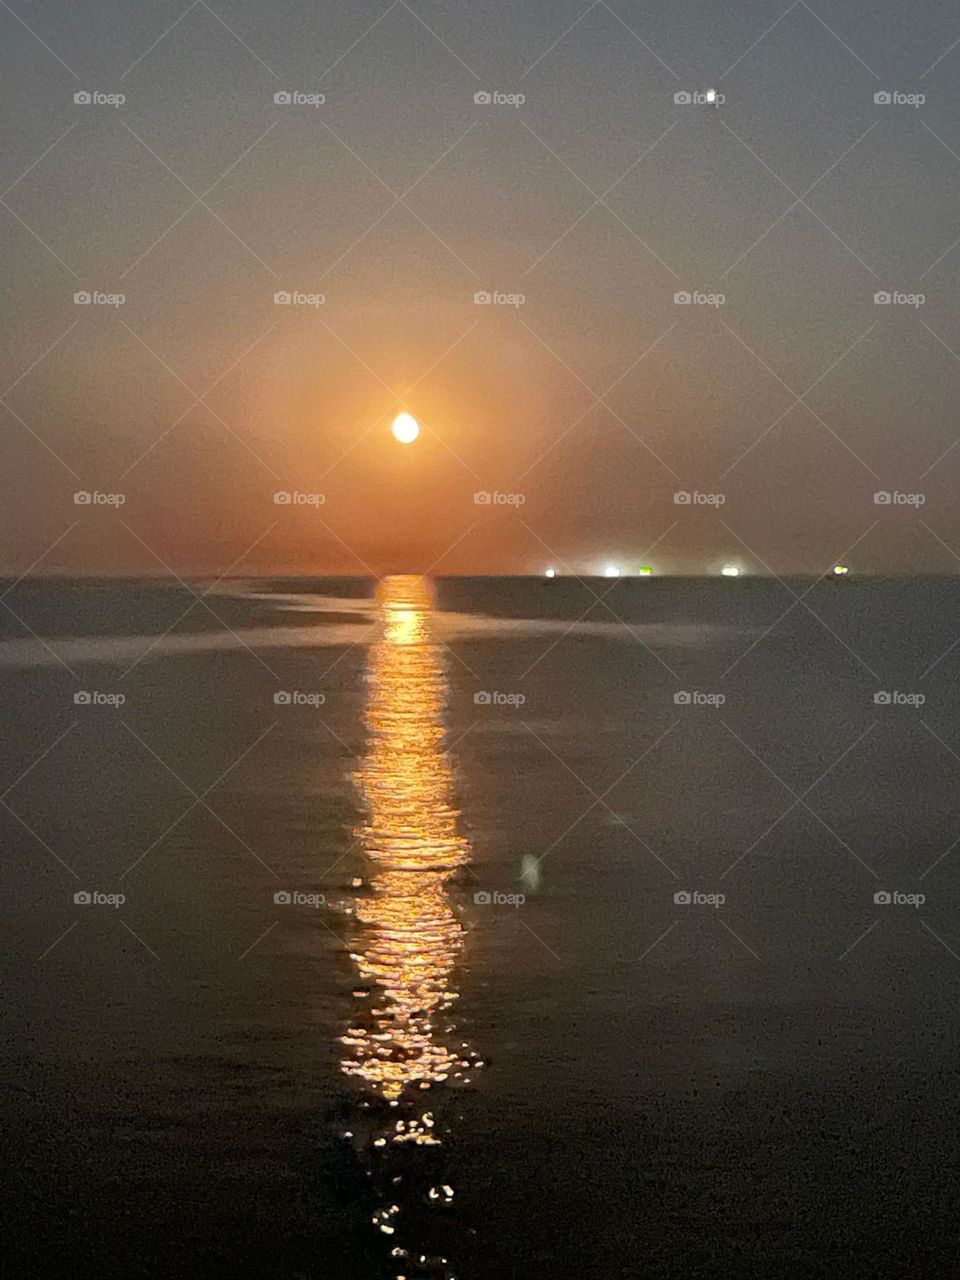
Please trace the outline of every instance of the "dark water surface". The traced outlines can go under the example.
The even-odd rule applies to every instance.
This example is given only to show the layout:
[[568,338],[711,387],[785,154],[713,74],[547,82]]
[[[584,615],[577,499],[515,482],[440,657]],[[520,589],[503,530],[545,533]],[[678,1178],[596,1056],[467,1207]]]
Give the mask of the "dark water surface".
[[[221,583],[200,600],[176,583],[20,582],[0,620],[5,1023],[0,1102],[8,1143],[3,1182],[6,1251],[16,1276],[180,1277],[243,1274],[320,1280],[549,1278],[956,1275],[958,1038],[960,1030],[960,726],[960,586],[953,582],[577,581],[391,579],[342,581]],[[74,902],[77,893],[125,896],[122,904]]]

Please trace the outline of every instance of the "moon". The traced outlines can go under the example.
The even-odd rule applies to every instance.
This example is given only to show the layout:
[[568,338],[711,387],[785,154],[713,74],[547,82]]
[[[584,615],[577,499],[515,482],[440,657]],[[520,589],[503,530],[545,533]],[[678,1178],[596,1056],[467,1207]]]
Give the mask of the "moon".
[[401,444],[410,444],[417,440],[420,433],[420,427],[416,419],[408,413],[402,412],[394,419],[391,430],[394,437]]

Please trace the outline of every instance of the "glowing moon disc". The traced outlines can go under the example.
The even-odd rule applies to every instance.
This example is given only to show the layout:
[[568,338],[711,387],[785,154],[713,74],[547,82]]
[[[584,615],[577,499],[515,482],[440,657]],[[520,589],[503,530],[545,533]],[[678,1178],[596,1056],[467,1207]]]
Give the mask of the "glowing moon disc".
[[396,417],[391,428],[394,439],[403,444],[411,444],[417,439],[420,433],[420,428],[416,419],[408,413],[403,412]]

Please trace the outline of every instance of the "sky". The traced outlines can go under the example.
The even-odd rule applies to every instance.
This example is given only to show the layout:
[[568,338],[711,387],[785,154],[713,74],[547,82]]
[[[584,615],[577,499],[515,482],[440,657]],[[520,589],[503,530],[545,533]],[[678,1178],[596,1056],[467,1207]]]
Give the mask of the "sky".
[[[960,564],[960,307],[960,10],[948,0],[763,3],[447,0],[309,3],[304,0],[13,1],[0,3],[1,305],[7,338],[0,353],[2,573],[459,573],[598,572],[606,562],[670,573],[712,573],[729,560],[757,573],[822,573],[839,560],[864,573],[955,572]],[[389,425],[402,409],[422,425],[415,445],[396,444]]]

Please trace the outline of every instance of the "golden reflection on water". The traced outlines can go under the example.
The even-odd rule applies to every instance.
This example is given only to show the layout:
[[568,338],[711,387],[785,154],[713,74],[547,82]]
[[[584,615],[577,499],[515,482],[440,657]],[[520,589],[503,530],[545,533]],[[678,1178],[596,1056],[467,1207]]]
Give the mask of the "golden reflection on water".
[[[360,927],[353,959],[361,979],[362,1013],[343,1037],[342,1071],[361,1081],[392,1107],[415,1091],[463,1078],[469,1062],[461,1044],[455,1050],[449,1014],[458,994],[451,979],[463,942],[463,929],[449,897],[449,883],[468,858],[469,847],[458,828],[450,761],[444,749],[446,684],[439,646],[430,634],[431,590],[426,579],[399,576],[385,579],[378,594],[383,630],[370,655],[366,717],[370,745],[356,779],[368,816],[358,834],[373,871],[366,892],[358,898],[356,912]],[[430,1111],[397,1119],[376,1143],[438,1144]]]

